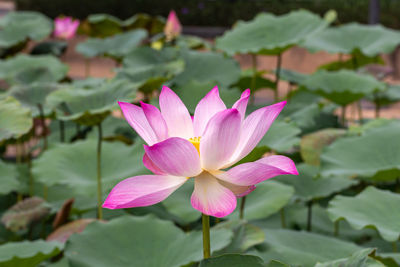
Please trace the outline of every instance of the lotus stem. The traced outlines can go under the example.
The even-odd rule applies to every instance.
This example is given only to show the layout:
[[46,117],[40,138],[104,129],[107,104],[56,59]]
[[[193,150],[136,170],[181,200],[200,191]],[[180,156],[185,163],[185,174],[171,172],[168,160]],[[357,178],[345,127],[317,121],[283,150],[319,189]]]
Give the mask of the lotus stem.
[[245,206],[246,196],[243,196],[241,200],[240,213],[239,218],[242,219],[244,218],[244,212]]
[[282,228],[286,228],[285,212],[284,208],[282,208],[281,207],[280,212],[281,226]]
[[101,123],[100,123],[96,126],[98,126],[98,134],[97,153],[97,202],[98,210],[97,214],[97,218],[101,220],[102,218],[102,191],[101,172],[101,154],[102,134],[102,130]]
[[338,221],[335,221],[334,226],[334,236],[337,237],[339,236],[339,230],[340,224],[340,220],[336,220]]
[[204,259],[210,258],[211,251],[210,248],[210,219],[208,215],[202,214],[202,221],[203,239],[203,255]]
[[44,113],[43,108],[41,104],[38,104],[38,106],[40,118],[42,129],[42,134],[43,142],[43,147],[42,151],[44,151],[46,150],[48,146],[47,135],[47,127],[45,121]]
[[307,215],[307,231],[310,232],[312,231],[312,207],[313,203],[312,200],[307,203],[308,210]]
[[376,101],[375,104],[375,118],[379,118],[380,116],[380,105],[379,101]]
[[63,142],[61,143],[65,142],[65,125],[64,121],[60,120],[59,122],[60,136],[60,142]]
[[397,240],[393,242],[392,245],[393,252],[396,253],[397,251]]
[[28,167],[29,189],[29,195],[32,197],[34,195],[33,184],[33,178],[31,170],[32,168],[32,158],[31,154],[29,150],[29,144],[27,143],[25,144],[28,146],[27,153],[27,161]]
[[[21,164],[21,160],[22,162],[21,157],[22,159],[21,153],[20,140],[18,139],[17,138],[15,147],[16,151],[16,162],[17,166],[20,166]],[[19,202],[23,200],[23,195],[19,192],[18,191],[17,198],[17,202]]]
[[363,122],[363,118],[362,109],[361,100],[357,101],[357,107],[359,119],[360,124],[364,123]]
[[275,100],[276,103],[279,99],[279,94],[278,89],[280,78],[281,69],[282,59],[282,55],[280,52],[277,56],[277,61],[275,77],[275,92],[274,96]]

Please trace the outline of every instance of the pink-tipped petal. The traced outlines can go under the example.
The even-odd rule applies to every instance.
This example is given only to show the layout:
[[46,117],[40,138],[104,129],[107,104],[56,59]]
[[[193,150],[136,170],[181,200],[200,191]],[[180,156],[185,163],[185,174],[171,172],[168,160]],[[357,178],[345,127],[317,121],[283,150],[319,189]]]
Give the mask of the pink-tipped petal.
[[237,185],[221,180],[218,179],[218,182],[222,185],[227,188],[234,193],[237,198],[242,197],[247,195],[252,192],[256,188],[254,185],[248,186],[243,186]]
[[194,137],[193,124],[191,117],[186,107],[181,100],[172,90],[165,86],[164,85],[161,92],[159,97],[159,101],[161,113],[167,125],[168,129],[169,136],[174,137],[181,137],[187,139]]
[[217,170],[229,161],[239,141],[241,124],[241,120],[239,112],[235,109],[227,109],[214,115],[208,123],[200,142],[200,154],[202,167],[207,170]]
[[152,146],[144,146],[146,153],[151,161],[163,172],[172,175],[176,176],[193,177],[202,172],[199,155],[197,150],[192,143],[184,139],[177,137],[172,137],[156,144]]
[[231,160],[230,165],[235,163],[240,160],[251,152],[256,146],[266,133],[285,105],[287,101],[283,101],[276,104],[261,108],[251,113],[243,122],[240,140],[236,150]]
[[142,108],[132,104],[124,102],[118,102],[125,118],[132,128],[141,136],[144,141],[150,145],[152,145],[158,142],[158,138],[150,125],[144,113]]
[[239,100],[235,102],[232,108],[236,108],[239,112],[241,115],[242,120],[244,119],[246,112],[248,102],[250,95],[250,89],[246,89],[241,95],[241,96]]
[[227,109],[224,103],[221,99],[219,95],[218,87],[216,86],[197,104],[194,115],[194,134],[196,138],[202,136],[206,126],[209,120],[217,113],[221,111]]
[[162,175],[166,175],[166,173],[164,172],[156,165],[151,160],[146,153],[145,153],[143,157],[143,163],[146,168],[151,171],[155,174]]
[[191,197],[191,203],[194,209],[198,210],[204,214],[216,217],[223,217],[228,215],[233,212],[236,206],[236,197],[231,191],[220,184],[217,179],[207,172],[203,172],[203,173],[195,178],[195,188],[193,193]]
[[218,179],[237,185],[244,186],[249,186],[254,185],[263,181],[274,177],[280,175],[298,175],[298,172],[294,163],[290,158],[283,156],[271,156],[269,157],[263,158],[254,162],[244,163],[234,167],[226,172],[220,173],[216,175]]
[[144,175],[128,178],[117,184],[111,191],[107,197],[102,207],[110,209],[115,209],[139,207],[152,205],[162,201],[165,199],[185,182],[188,180],[184,177],[156,175]]
[[168,129],[164,119],[162,116],[160,111],[155,106],[141,102],[140,103],[146,118],[154,132],[157,136],[158,137],[158,141],[162,141],[168,138]]

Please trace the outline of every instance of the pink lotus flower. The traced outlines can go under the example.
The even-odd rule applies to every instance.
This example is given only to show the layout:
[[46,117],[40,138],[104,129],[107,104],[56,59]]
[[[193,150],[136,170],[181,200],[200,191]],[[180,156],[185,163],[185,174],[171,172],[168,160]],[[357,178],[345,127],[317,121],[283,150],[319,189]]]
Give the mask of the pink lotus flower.
[[69,39],[74,37],[80,23],[81,22],[77,19],[75,20],[70,17],[59,17],[55,19],[54,24],[55,24],[54,35],[56,37],[64,39]]
[[171,41],[172,40],[181,34],[182,28],[182,27],[176,14],[173,10],[169,13],[166,24],[164,28],[164,33],[166,36],[167,41]]
[[228,110],[219,96],[218,87],[213,88],[197,105],[193,119],[179,97],[169,87],[163,87],[159,100],[161,112],[155,107],[149,104],[141,103],[141,107],[128,103],[118,102],[127,121],[147,143],[144,147],[145,153],[143,159],[144,165],[155,174],[138,176],[123,180],[114,187],[103,204],[104,208],[112,209],[138,207],[152,205],[162,201],[187,181],[190,177],[194,177],[195,183],[194,191],[191,197],[191,203],[194,208],[207,215],[218,217],[223,217],[231,213],[236,207],[236,198],[246,195],[254,190],[256,184],[278,175],[291,174],[297,175],[298,173],[292,160],[287,157],[276,155],[263,158],[254,162],[241,164],[227,170],[231,166],[251,152],[265,134],[286,103],[285,101],[258,109],[245,118],[245,114],[250,92],[249,88],[243,92],[240,99]]

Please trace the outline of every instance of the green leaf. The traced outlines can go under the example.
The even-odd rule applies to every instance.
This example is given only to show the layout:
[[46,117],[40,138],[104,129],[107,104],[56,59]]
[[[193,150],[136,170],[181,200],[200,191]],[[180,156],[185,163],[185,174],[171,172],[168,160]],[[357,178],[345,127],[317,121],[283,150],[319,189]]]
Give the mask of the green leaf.
[[[308,74],[306,74],[302,73],[287,69],[282,68],[280,71],[280,79],[286,81],[287,81],[293,84],[299,84],[305,79],[308,77]],[[273,71],[276,72],[276,70]]]
[[60,88],[57,84],[49,83],[34,83],[36,84],[22,85],[18,85],[14,86],[9,90],[9,94],[18,100],[22,105],[22,106],[30,109],[33,117],[39,117],[40,114],[39,109],[39,104],[43,108],[43,112],[45,116],[49,116],[53,111],[47,106],[45,101],[47,96],[52,92]]
[[286,263],[290,265],[305,266],[313,266],[318,262],[324,262],[349,256],[361,248],[352,243],[321,235],[308,232],[278,229],[266,229],[266,250],[261,252],[255,251],[250,253],[266,260],[275,259]]
[[[194,114],[195,109],[198,103],[215,85],[215,83],[208,81],[199,82],[199,81],[192,80],[185,84],[177,86],[174,90],[181,99],[188,109],[190,113]],[[235,88],[228,89],[224,86],[219,86],[219,93],[222,100],[223,100],[227,107],[232,107],[235,102],[240,98],[241,92]]]
[[367,227],[372,227],[376,229],[382,237],[384,239],[390,242],[398,241],[400,234],[400,227],[399,223],[400,219],[400,195],[387,191],[374,188],[376,187],[369,186],[361,193],[355,197],[336,196],[332,201],[330,201],[328,210],[331,220],[335,221],[341,219],[345,219],[354,229],[361,229]]
[[385,85],[381,82],[377,81],[373,76],[355,73],[354,71],[343,70],[332,72],[321,70],[311,75],[300,84],[309,90],[318,94],[330,100],[339,105],[344,106],[356,101],[369,94],[376,92],[382,91],[385,89]]
[[84,42],[77,45],[76,50],[84,56],[89,58],[99,56],[109,56],[117,58],[120,58],[126,55],[138,46],[147,36],[146,31],[139,29],[140,30],[135,30],[124,33],[117,34],[111,37],[103,38],[90,38]]
[[20,11],[18,12],[12,12],[8,13],[0,19],[0,48],[9,48],[16,45],[29,39],[34,40],[38,40],[43,39],[51,33],[53,25],[51,20],[47,17],[42,14],[37,12]]
[[377,127],[366,132],[362,136],[350,137],[344,137],[338,140],[326,148],[321,155],[321,172],[323,176],[336,175],[341,175],[358,176],[381,181],[390,181],[398,178],[400,174],[400,143],[398,140],[398,135],[400,131],[400,124],[390,124],[387,126]]
[[58,90],[48,95],[46,100],[49,107],[55,109],[57,118],[61,120],[71,120],[84,125],[95,125],[103,121],[109,114],[113,110],[118,106],[117,101],[133,101],[136,95],[136,90],[139,84],[134,84],[126,80],[115,79],[104,83],[100,88],[92,88],[88,89],[80,88],[66,88]]
[[0,191],[0,195],[4,195],[16,190],[19,188],[19,183],[17,179],[17,172],[16,165],[8,163],[3,162],[5,161],[0,160],[0,185],[1,183]]
[[350,257],[339,259],[332,261],[322,263],[318,263],[314,266],[317,267],[349,267],[353,266],[364,267],[384,267],[385,265],[374,259],[370,257],[369,258],[369,254],[374,253],[374,249],[370,248],[367,248],[353,253]]
[[[384,62],[380,55],[368,57],[363,54],[358,50],[355,50],[352,54],[351,58],[348,59],[344,61],[342,60],[335,61],[319,66],[319,69],[322,69],[330,71],[336,71],[341,69],[345,69],[356,70],[360,68],[369,64],[384,64]],[[363,73],[367,73],[369,72],[365,72]],[[376,77],[378,76],[373,75]]]
[[314,34],[328,25],[328,23],[315,14],[304,10],[290,12],[284,15],[278,16],[266,13],[262,13],[256,16],[252,21],[246,22],[239,22],[232,30],[228,31],[221,37],[217,39],[216,44],[217,48],[223,50],[230,55],[237,54],[257,53],[262,54],[279,54],[294,45],[298,44],[307,38],[307,36]]
[[30,53],[34,55],[43,55],[48,54],[59,57],[66,52],[68,44],[66,41],[54,40],[50,41],[46,41],[38,44],[33,47]]
[[360,50],[364,55],[371,56],[375,56],[379,54],[386,54],[392,52],[400,42],[400,35],[397,31],[386,28],[380,25],[364,25],[356,23],[351,23],[323,30],[314,35],[310,35],[302,45],[313,52],[318,51],[326,51],[330,53],[338,53],[351,54],[356,50]]
[[[58,144],[50,148],[37,159],[33,163],[32,171],[35,181],[39,181],[47,186],[60,185],[65,185],[65,191],[70,192],[71,198],[75,195],[88,196],[96,196],[97,189],[96,148],[97,141],[89,138],[88,140],[76,142],[72,144]],[[148,172],[142,163],[143,151],[142,143],[138,142],[133,146],[127,146],[121,143],[115,143],[103,142],[102,147],[102,161],[101,168],[103,195],[109,192],[119,181],[137,175],[147,174]]]
[[288,123],[284,121],[278,120],[272,124],[270,128],[266,134],[261,140],[258,145],[258,147],[264,146],[270,149],[272,149],[278,152],[284,152],[289,150],[300,143],[300,138],[297,136],[302,132],[299,128],[292,123]]
[[41,240],[34,241],[11,242],[0,246],[0,266],[4,267],[8,266],[19,267],[34,267],[39,265],[43,261],[57,255],[62,251],[63,245],[57,242],[48,242]]
[[300,150],[301,156],[305,163],[318,166],[320,165],[320,155],[323,149],[337,139],[345,135],[347,131],[343,129],[329,128],[325,128],[327,129],[320,130],[307,135],[303,136],[300,143]]
[[300,199],[304,201],[308,201],[322,198],[330,196],[334,193],[339,192],[349,187],[358,183],[358,181],[342,175],[341,176],[321,177],[317,177],[319,174],[319,168],[314,166],[301,163],[303,164],[297,164],[296,166],[299,172],[299,176],[288,175],[284,176],[280,176],[276,178],[278,181],[290,186],[293,186],[295,190],[295,196]]
[[176,191],[165,200],[162,203],[170,213],[180,218],[182,224],[187,224],[191,222],[197,221],[201,216],[201,214],[191,206],[190,202],[190,198],[193,192],[194,188],[194,183],[193,179],[190,179]]
[[[244,218],[248,220],[265,218],[277,212],[288,203],[292,196],[294,192],[292,187],[278,182],[272,181],[265,181],[265,182],[258,184],[255,190],[246,196]],[[239,204],[237,208],[231,215],[227,216],[230,218],[239,218]]]
[[176,76],[172,81],[174,83],[179,87],[191,81],[196,81],[201,83],[208,82],[212,82],[222,86],[229,86],[235,83],[239,79],[240,73],[240,68],[238,63],[232,58],[224,57],[221,53],[211,52],[186,51],[182,53],[185,64],[185,68],[183,72]]
[[254,77],[253,69],[242,70],[240,79],[234,86],[241,89],[243,91],[248,88],[251,88],[253,94],[257,90],[261,89],[266,88],[275,90],[276,88],[275,82],[271,81],[271,80],[264,77],[263,76],[264,72],[258,71]]
[[244,267],[242,266],[251,267],[261,267],[265,266],[262,259],[258,257],[250,255],[229,254],[225,254],[225,255],[220,256],[202,260],[200,263],[199,267]]
[[15,57],[10,58],[5,60],[0,60],[0,78],[5,80],[11,84],[29,84],[35,82],[55,82],[59,81],[65,77],[69,68],[64,64],[57,58],[49,55],[41,56],[33,56],[22,54],[20,54]]
[[[123,216],[106,223],[100,222],[95,222],[89,225],[81,234],[71,236],[65,250],[65,255],[69,259],[71,266],[147,266],[168,267],[181,266],[202,259],[202,235],[200,231],[195,231],[188,233],[183,232],[170,221],[164,221],[148,216],[143,217]],[[228,230],[222,229],[217,230],[211,230],[211,250],[215,251],[220,249],[227,245],[232,237],[232,233]],[[103,239],[106,235],[107,240]]]
[[29,131],[32,126],[32,122],[31,113],[29,109],[22,107],[20,103],[12,97],[7,97],[0,100],[0,143],[8,139],[13,138],[18,138]]

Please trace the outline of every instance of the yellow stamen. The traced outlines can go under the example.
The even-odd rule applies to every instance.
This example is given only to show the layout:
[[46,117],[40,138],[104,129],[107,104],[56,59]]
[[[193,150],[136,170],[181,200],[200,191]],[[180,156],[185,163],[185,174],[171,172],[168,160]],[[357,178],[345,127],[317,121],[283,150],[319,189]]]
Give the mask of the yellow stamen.
[[190,138],[189,140],[194,146],[197,150],[200,155],[200,141],[201,137],[192,137],[194,138]]

